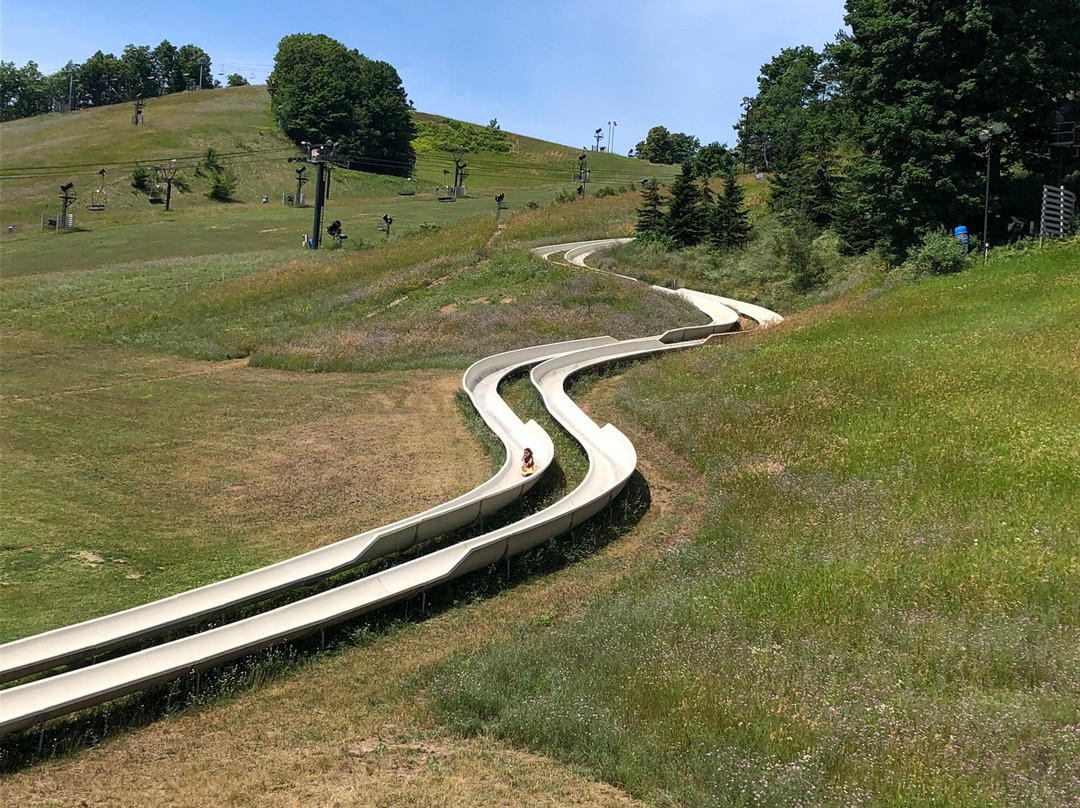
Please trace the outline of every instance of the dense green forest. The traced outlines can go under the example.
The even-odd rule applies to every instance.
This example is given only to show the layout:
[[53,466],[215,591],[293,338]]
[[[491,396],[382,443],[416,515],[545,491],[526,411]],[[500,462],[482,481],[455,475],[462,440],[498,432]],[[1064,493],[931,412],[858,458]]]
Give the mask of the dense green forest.
[[[1031,233],[1031,223],[1038,221],[1044,184],[1080,189],[1080,150],[1076,134],[1080,85],[1080,3],[1057,0],[956,0],[914,6],[901,0],[847,0],[847,29],[820,50],[807,45],[785,48],[760,70],[757,95],[744,99],[733,157],[744,169],[770,181],[770,207],[790,225],[810,232],[833,231],[851,253],[876,250],[896,264],[931,244],[941,249],[942,234],[961,224],[995,244]],[[722,248],[740,246],[740,239],[717,238],[732,215],[728,201],[715,197],[709,181],[732,170],[723,147],[713,144],[705,148],[656,126],[639,149],[662,158],[678,151],[686,171],[671,193],[663,222],[647,211],[657,209],[657,199],[646,196],[639,234],[680,248],[707,242]],[[982,219],[987,212],[989,226],[983,234]]]
[[[0,120],[11,120],[46,113],[107,105],[155,97],[192,89],[210,89],[220,85],[213,76],[212,62],[205,50],[191,43],[176,48],[166,39],[156,47],[127,45],[120,57],[99,50],[80,64],[71,61],[62,69],[50,75],[43,74],[34,60],[19,68],[12,62],[0,61]],[[247,83],[243,76],[231,75],[227,80],[229,87]]]

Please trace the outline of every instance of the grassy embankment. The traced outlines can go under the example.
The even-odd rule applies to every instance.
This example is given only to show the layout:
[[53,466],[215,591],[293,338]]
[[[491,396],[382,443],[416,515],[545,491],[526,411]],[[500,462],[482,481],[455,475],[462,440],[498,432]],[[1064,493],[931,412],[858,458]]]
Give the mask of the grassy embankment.
[[[123,794],[136,805],[164,781],[185,784],[169,794],[176,804],[195,805],[217,793],[239,802],[257,800],[269,786],[282,806],[323,798],[486,803],[511,794],[526,804],[551,805],[566,801],[565,783],[584,805],[667,804],[696,805],[1063,805],[1075,800],[1080,649],[1078,639],[1077,401],[1060,391],[1077,387],[1078,244],[1062,250],[992,263],[988,269],[867,293],[794,317],[783,327],[716,348],[642,364],[590,392],[591,407],[634,434],[655,496],[652,512],[621,539],[579,563],[496,598],[397,629],[270,685],[112,742],[94,755],[80,754],[8,778],[9,793],[37,805],[42,799]],[[704,510],[698,529],[685,515]]]
[[692,805],[1065,805],[1080,798],[1075,762],[1080,754],[1080,399],[1068,392],[1080,389],[1080,244],[992,263],[988,268],[845,299],[726,349],[682,355],[632,369],[618,394],[622,405],[697,467],[708,484],[706,524],[692,543],[641,570],[563,625],[524,628],[519,638],[443,665],[430,679],[435,710],[454,727],[586,765],[589,772],[650,803]]

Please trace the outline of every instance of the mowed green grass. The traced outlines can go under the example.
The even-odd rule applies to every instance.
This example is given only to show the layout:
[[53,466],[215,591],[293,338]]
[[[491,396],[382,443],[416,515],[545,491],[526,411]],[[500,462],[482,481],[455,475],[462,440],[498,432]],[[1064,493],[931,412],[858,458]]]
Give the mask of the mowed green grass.
[[[5,641],[143,603],[304,552],[441,502],[485,478],[486,458],[459,417],[453,399],[456,373],[300,374],[250,368],[243,361],[197,362],[37,332],[5,330],[0,419],[3,507],[0,517],[0,640]],[[455,479],[413,481],[411,501],[403,500],[396,487],[412,477],[432,449],[460,458]],[[426,442],[413,438],[415,419],[424,419],[438,434]],[[416,395],[426,387],[438,393]]]
[[648,567],[562,625],[522,627],[520,638],[439,667],[428,678],[432,703],[450,725],[574,761],[649,803],[686,805],[1063,806],[1080,801],[1080,396],[1080,243],[1065,248],[993,262],[986,269],[853,296],[735,344],[665,358],[628,371],[620,397],[623,407],[699,467],[709,485],[706,525],[693,542]]

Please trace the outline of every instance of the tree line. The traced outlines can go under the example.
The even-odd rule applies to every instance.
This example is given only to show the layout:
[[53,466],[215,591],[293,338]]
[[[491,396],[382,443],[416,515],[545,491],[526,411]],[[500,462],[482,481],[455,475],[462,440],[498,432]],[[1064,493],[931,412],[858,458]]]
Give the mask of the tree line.
[[[214,77],[212,61],[206,51],[192,43],[175,47],[166,39],[155,47],[127,44],[120,57],[99,50],[82,63],[69,62],[64,68],[49,75],[43,74],[34,60],[19,68],[12,62],[0,61],[0,120],[9,120],[63,110],[101,106],[150,98],[197,88],[208,89],[222,86]],[[227,76],[228,87],[247,84],[247,80],[240,74]]]
[[[1039,220],[1043,184],[1080,189],[1080,4],[1074,0],[949,0],[913,5],[907,0],[846,0],[846,29],[820,50],[807,46],[785,48],[760,70],[757,95],[743,99],[734,153],[715,143],[702,148],[697,138],[655,126],[637,147],[638,156],[656,162],[692,166],[672,188],[668,202],[674,211],[694,197],[686,185],[697,177],[697,212],[687,218],[668,214],[664,231],[646,214],[638,231],[654,239],[660,233],[677,245],[697,243],[710,205],[702,201],[710,177],[729,155],[746,171],[769,176],[771,211],[804,232],[832,230],[853,254],[875,250],[890,261],[902,262],[921,242],[960,225],[1000,241],[1006,224]],[[985,205],[992,214],[990,234],[981,233]],[[643,211],[655,203],[646,196]]]
[[1076,128],[1080,84],[1080,4],[1072,0],[955,0],[913,5],[905,0],[846,0],[846,30],[820,51],[808,46],[786,48],[761,69],[757,95],[745,99],[737,129],[739,158],[752,170],[770,173],[772,210],[838,233],[854,252],[876,249],[892,260],[901,260],[925,237],[961,224],[981,233],[987,178],[994,221],[1038,221],[1043,184],[1080,186]]

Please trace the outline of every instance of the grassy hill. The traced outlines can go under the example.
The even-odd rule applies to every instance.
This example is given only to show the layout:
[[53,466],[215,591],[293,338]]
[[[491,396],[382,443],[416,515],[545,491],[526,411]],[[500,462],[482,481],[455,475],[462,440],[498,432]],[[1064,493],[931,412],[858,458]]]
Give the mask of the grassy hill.
[[[283,194],[295,191],[295,165],[286,161],[298,152],[273,123],[266,86],[245,86],[200,93],[181,93],[148,100],[142,126],[131,125],[133,106],[125,104],[81,110],[69,115],[50,115],[0,123],[3,226],[40,226],[40,215],[57,213],[59,186],[73,180],[80,199],[71,209],[80,227],[94,228],[121,220],[159,221],[164,211],[147,204],[146,194],[131,189],[131,174],[136,164],[150,166],[174,160],[192,188],[191,193],[174,193],[175,213],[196,210],[213,217],[229,206],[205,199],[206,181],[194,174],[208,147],[214,149],[223,164],[239,178],[234,204],[259,204],[265,195],[274,207],[281,207]],[[520,208],[533,199],[549,202],[554,191],[571,188],[571,174],[577,170],[579,150],[507,132],[511,151],[468,154],[470,196],[483,198],[490,209],[490,194],[503,191]],[[332,189],[332,207],[342,200],[347,215],[360,200],[387,200],[410,186],[399,178],[337,170]],[[592,189],[634,183],[648,176],[674,177],[673,166],[657,166],[605,153],[591,153]],[[435,185],[446,185],[445,169],[453,179],[454,159],[439,150],[419,150],[415,185],[423,202],[433,202]],[[104,168],[108,207],[104,214],[85,211],[101,181],[97,172]],[[458,216],[456,204],[431,205],[433,217]],[[415,112],[417,122],[443,120],[439,117]],[[310,198],[313,184],[304,188]]]
[[[956,276],[922,279],[867,273],[860,287],[789,317],[782,327],[577,381],[574,394],[597,420],[615,422],[638,446],[640,471],[612,513],[515,563],[510,579],[495,569],[371,619],[228,669],[132,699],[46,736],[60,756],[33,766],[18,741],[0,744],[5,799],[13,804],[274,804],[1062,806],[1080,802],[1080,510],[1080,399],[1080,242],[1005,255]],[[574,336],[650,334],[701,315],[635,284],[537,261],[526,246],[632,232],[636,193],[550,204],[576,151],[512,136],[513,151],[470,159],[470,189],[512,187],[510,216],[497,228],[489,198],[449,204],[397,194],[397,182],[358,174],[336,186],[329,205],[355,236],[345,251],[298,249],[309,212],[246,199],[291,171],[281,157],[247,163],[243,203],[217,206],[192,193],[166,218],[143,201],[70,235],[18,231],[0,241],[0,448],[2,455],[0,634],[6,640],[151,599],[309,549],[446,499],[486,476],[491,459],[453,395],[466,364],[495,350]],[[176,115],[170,141],[138,154],[198,153],[202,145],[277,148],[261,88],[241,88],[149,104],[145,131],[78,134],[90,112],[3,125],[4,169],[33,167],[30,133],[66,154],[53,165],[122,160],[111,138],[149,136],[151,123]],[[536,508],[581,477],[583,462],[559,434],[560,461],[552,483],[522,506]],[[13,187],[27,216],[53,194],[37,180],[4,180],[4,218]],[[388,243],[359,225],[387,209],[402,225]],[[715,284],[733,276],[682,262],[661,272]],[[526,381],[506,387],[519,412],[544,417]],[[442,181],[442,163],[423,158],[420,184]],[[596,156],[617,187],[625,158]],[[627,272],[645,274],[639,252]]]
[[[111,252],[160,258],[152,246],[161,240],[208,241],[206,252],[237,252],[299,245],[310,228],[312,209],[283,207],[283,195],[296,191],[295,166],[287,160],[298,151],[275,127],[265,86],[251,86],[159,97],[146,102],[143,126],[131,125],[132,106],[125,104],[84,110],[68,115],[52,114],[0,124],[3,155],[0,167],[0,218],[5,275],[97,264],[97,243],[108,238]],[[579,150],[507,133],[510,152],[468,154],[470,198],[438,204],[434,188],[453,177],[453,157],[431,148],[419,152],[413,184],[399,178],[335,169],[325,216],[343,221],[347,232],[364,239],[376,240],[383,213],[393,215],[401,231],[427,223],[437,225],[494,211],[493,194],[505,192],[511,212],[532,203],[549,203],[556,193],[574,190]],[[590,154],[591,190],[632,185],[649,176],[671,178],[676,169],[601,153]],[[165,164],[174,159],[192,191],[174,192],[170,212],[148,204],[146,194],[131,188],[134,167]],[[61,207],[59,186],[73,181],[79,198],[72,207],[77,227],[91,233],[68,233],[61,244],[25,239],[38,235],[42,215],[55,216]],[[210,182],[195,172],[209,147],[238,179],[233,203],[221,204],[205,198]],[[87,211],[101,182],[100,169],[105,168],[106,211]],[[66,264],[51,254],[61,250],[83,262]],[[33,251],[36,270],[25,269],[24,251]],[[215,240],[205,227],[228,231]],[[442,118],[417,112],[417,122]],[[416,196],[398,196],[402,190],[416,190]],[[314,187],[311,182],[303,190],[310,199]]]

